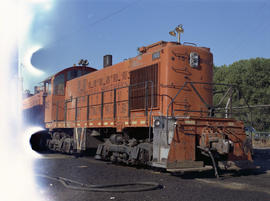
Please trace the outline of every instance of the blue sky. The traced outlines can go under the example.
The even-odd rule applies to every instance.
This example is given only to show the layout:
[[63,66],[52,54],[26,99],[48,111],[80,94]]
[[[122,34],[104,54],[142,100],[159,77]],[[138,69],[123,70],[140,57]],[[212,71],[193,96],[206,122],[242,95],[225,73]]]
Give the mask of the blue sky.
[[259,57],[270,58],[270,2],[262,0],[230,0],[226,1],[220,0],[213,1],[209,0],[193,0],[189,1],[171,0],[69,0],[48,0],[51,4],[49,9],[43,9],[47,0],[43,0],[44,4],[35,5],[35,14],[25,43],[27,47],[37,44],[41,44],[42,48],[33,54],[31,61],[33,66],[45,72],[38,76],[32,74],[23,68],[24,88],[32,89],[34,84],[55,73],[78,62],[81,58],[88,59],[89,65],[98,69],[102,68],[103,54],[113,54],[113,63],[117,63],[127,58],[136,56],[138,47],[150,44],[161,40],[168,41],[177,40],[167,33],[179,24],[183,24],[185,32],[182,36],[182,42],[193,42],[201,46],[210,47],[214,57],[214,65],[230,64],[238,60]]

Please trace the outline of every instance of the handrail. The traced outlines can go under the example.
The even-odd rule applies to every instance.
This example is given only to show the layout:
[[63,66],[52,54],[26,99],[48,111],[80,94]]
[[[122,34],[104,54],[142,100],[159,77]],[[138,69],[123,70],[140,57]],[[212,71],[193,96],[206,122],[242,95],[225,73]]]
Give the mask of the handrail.
[[[169,144],[169,135],[167,134],[169,134],[168,130],[169,132],[168,125],[168,116],[169,108],[173,103],[176,98],[184,88],[187,84],[187,82],[185,82],[183,86],[179,89],[175,96],[172,98],[170,103],[168,104],[166,118],[166,132],[167,144]],[[172,112],[173,114],[173,109]]]
[[[177,97],[183,89],[185,87],[189,84],[190,84],[192,88],[195,92],[196,94],[205,105],[208,109],[213,108],[215,108],[215,106],[210,105],[206,103],[195,87],[194,84],[198,84],[211,85],[215,85],[226,86],[230,87],[230,89],[234,87],[237,88],[237,86],[236,85],[228,84],[216,83],[200,82],[185,82],[184,84],[178,91],[174,97],[175,98],[172,98],[170,103],[168,104],[167,109],[167,115],[166,117],[168,118],[169,107],[171,106]],[[222,100],[226,97],[228,93],[226,93],[222,99]],[[172,108],[172,115],[174,114]],[[218,105],[219,106],[221,103],[218,104]]]
[[[177,97],[188,84],[190,84],[191,88],[195,91],[195,93],[204,104],[209,110],[209,111],[213,111],[216,108],[221,105],[226,96],[229,94],[232,96],[233,88],[236,88],[239,92],[239,88],[235,85],[229,84],[216,83],[200,82],[185,82],[183,86],[178,90],[176,94],[171,100],[167,107],[166,120],[166,127],[167,143],[169,143],[169,133],[168,124],[169,112],[169,108],[172,107],[171,116],[172,117],[174,117],[173,103]],[[217,106],[210,105],[207,103],[205,101],[198,91],[195,87],[194,84],[213,85],[225,86],[230,87],[223,97],[221,99]],[[250,107],[244,97],[244,100],[248,108],[250,109]],[[230,110],[232,110],[233,107],[231,106]],[[233,112],[231,111],[230,111],[231,113]],[[218,109],[220,109],[219,107]],[[188,109],[187,111],[189,111]]]
[[[175,96],[172,98],[170,103],[168,104],[167,109],[167,114],[166,118],[168,119],[168,116],[169,108],[173,103],[176,98],[183,89],[187,84],[187,82],[185,82],[183,86],[179,89]],[[173,111],[172,112],[173,114]]]
[[[75,104],[75,108],[70,108],[64,107],[65,110],[69,110],[71,110],[75,109],[75,114],[76,113],[77,113],[76,110],[79,108],[87,108],[86,112],[89,116],[89,107],[94,106],[98,106],[108,104],[114,104],[113,108],[117,107],[115,103],[124,102],[129,102],[129,96],[127,100],[116,101],[116,97],[112,98],[114,99],[113,101],[105,104],[103,99],[103,103],[91,105],[89,103],[89,97],[95,95],[103,94],[106,92],[114,91],[114,96],[116,96],[116,91],[121,89],[134,87],[140,85],[145,86],[145,90],[149,89],[148,85],[151,84],[151,105],[149,109],[148,106],[148,97],[149,95],[147,90],[147,98],[145,95],[145,104],[145,109],[147,109],[147,111],[145,111],[145,115],[149,124],[149,140],[151,135],[150,129],[151,131],[151,124],[152,112],[154,105],[154,85],[153,81],[144,81],[146,82],[142,82],[130,85],[123,86],[111,89],[101,91],[88,94],[81,96],[72,97],[68,100],[64,100],[65,106],[68,102],[72,102],[74,98],[77,104]],[[78,99],[83,98],[83,97],[87,97],[87,105],[78,107]],[[65,124],[66,125],[67,120],[66,116],[68,112],[65,111],[64,118]],[[114,111],[113,118],[114,121],[116,118],[116,111]],[[77,114],[76,114],[75,115],[75,124],[77,121]],[[101,114],[101,119],[100,119],[102,122],[102,118],[103,114]],[[90,121],[89,117],[87,117],[87,121]],[[150,112],[148,116],[148,111],[150,108]],[[128,109],[130,110],[130,105]],[[101,108],[102,111],[104,108],[103,106],[103,109]],[[58,122],[58,121],[59,120],[55,121]]]
[[188,44],[186,45],[192,45],[196,47],[197,47],[197,44],[196,43],[188,42],[184,42],[183,45],[184,45]]

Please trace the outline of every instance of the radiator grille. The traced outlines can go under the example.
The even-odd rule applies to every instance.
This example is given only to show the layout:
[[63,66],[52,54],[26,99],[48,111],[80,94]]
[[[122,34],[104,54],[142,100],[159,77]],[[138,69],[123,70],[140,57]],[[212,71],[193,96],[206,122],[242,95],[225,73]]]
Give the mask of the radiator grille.
[[[130,82],[131,86],[130,97],[130,109],[143,109],[147,107],[150,108],[151,106],[152,87],[152,83],[153,83],[153,107],[157,107],[157,93],[158,73],[158,64],[152,64],[154,65],[147,66],[130,72]],[[151,81],[151,82],[147,82],[147,81]],[[146,85],[145,83],[147,83],[147,87]],[[148,89],[147,91],[145,90]],[[147,106],[146,104],[147,101]]]

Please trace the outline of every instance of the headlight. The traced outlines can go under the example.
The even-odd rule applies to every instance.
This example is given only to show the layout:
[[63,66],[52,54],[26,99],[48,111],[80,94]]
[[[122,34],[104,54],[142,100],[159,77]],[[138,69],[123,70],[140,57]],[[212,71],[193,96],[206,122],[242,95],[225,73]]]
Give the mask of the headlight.
[[159,121],[158,119],[154,121],[154,125],[155,127],[159,127],[161,124],[160,119]]
[[191,52],[190,55],[190,66],[194,68],[197,68],[199,65],[199,57],[198,53],[194,52]]

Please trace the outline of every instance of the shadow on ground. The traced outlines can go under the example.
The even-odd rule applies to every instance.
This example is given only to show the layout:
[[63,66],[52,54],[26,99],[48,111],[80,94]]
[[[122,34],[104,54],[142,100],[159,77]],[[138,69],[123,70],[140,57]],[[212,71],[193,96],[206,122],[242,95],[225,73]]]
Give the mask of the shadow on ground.
[[[259,175],[264,174],[270,171],[270,147],[266,147],[268,148],[258,148],[254,149],[254,153],[253,158],[254,164],[257,168],[256,169],[246,170],[219,170],[220,179],[223,179],[229,177],[238,177],[242,176]],[[172,173],[173,176],[177,176],[182,178],[183,179],[188,179],[207,178],[207,179],[216,178],[213,170],[214,169],[200,172],[194,172],[176,173]]]

